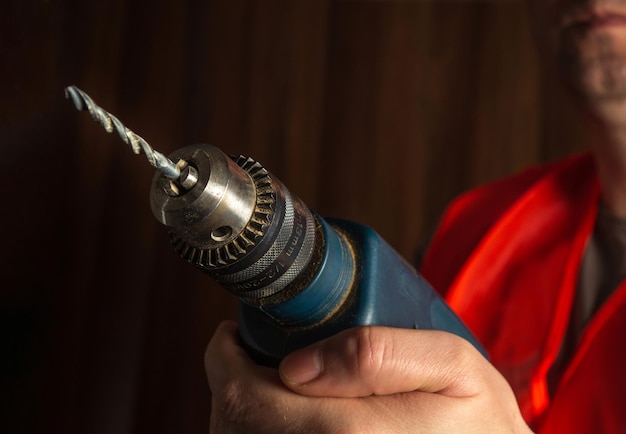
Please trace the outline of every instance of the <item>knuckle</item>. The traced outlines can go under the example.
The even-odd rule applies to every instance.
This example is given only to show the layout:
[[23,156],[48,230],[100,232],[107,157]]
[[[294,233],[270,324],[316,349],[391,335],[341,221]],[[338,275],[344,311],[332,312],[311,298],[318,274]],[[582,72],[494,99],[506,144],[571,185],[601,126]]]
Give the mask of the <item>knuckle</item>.
[[381,374],[386,360],[393,360],[392,351],[393,346],[391,340],[386,338],[384,333],[381,329],[376,327],[367,326],[357,328],[352,338],[351,349],[354,355],[354,369],[361,378],[374,380]]
[[447,357],[450,362],[455,365],[464,365],[471,362],[473,365],[473,361],[476,357],[477,351],[469,341],[455,334],[447,332],[438,332],[442,335],[439,337],[442,347],[447,349]]
[[445,355],[447,362],[445,368],[450,381],[457,385],[463,385],[462,389],[466,394],[471,395],[477,394],[482,389],[482,385],[487,380],[485,369],[485,365],[489,365],[483,357],[470,342],[454,334],[447,334],[446,346],[447,350]]
[[237,378],[232,378],[225,383],[219,390],[213,391],[213,412],[219,413],[212,415],[229,424],[244,426],[248,425],[251,421],[252,414],[255,414],[254,410],[256,406],[255,401],[254,394],[249,393],[248,388],[243,380]]

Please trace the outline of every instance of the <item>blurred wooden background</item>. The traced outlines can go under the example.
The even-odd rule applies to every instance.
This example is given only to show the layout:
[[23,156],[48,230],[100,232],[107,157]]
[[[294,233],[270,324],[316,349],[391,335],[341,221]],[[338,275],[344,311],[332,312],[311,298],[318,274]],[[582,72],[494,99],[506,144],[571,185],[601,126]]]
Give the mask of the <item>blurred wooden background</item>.
[[179,259],[169,246],[167,233],[152,216],[147,202],[152,170],[146,162],[63,98],[63,87],[75,83],[165,154],[183,145],[206,141],[229,152],[247,154],[259,160],[310,206],[322,214],[343,217],[370,224],[409,259],[427,240],[448,200],[469,187],[584,147],[577,119],[554,80],[539,72],[523,0],[448,1],[444,0],[188,0],[179,2],[67,0],[7,0],[0,5],[0,141],[3,184],[0,313],[0,433],[207,433],[211,397],[204,378],[201,354],[219,320],[235,317],[235,300]]

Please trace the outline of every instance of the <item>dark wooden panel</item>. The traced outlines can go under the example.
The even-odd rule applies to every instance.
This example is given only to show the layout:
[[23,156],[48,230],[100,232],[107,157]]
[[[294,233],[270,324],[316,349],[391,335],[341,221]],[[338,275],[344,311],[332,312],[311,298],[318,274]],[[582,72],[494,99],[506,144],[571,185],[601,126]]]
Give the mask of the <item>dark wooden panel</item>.
[[8,0],[0,13],[0,72],[4,87],[0,100],[0,165],[5,181],[2,226],[5,230],[1,254],[0,323],[8,357],[0,364],[2,393],[0,417],[13,432],[115,433],[207,433],[210,396],[202,368],[202,351],[219,320],[235,317],[235,300],[179,259],[169,246],[166,232],[152,217],[147,201],[152,169],[113,135],[107,135],[85,114],[76,113],[62,95],[64,85],[77,84],[160,150],[167,153],[183,145],[206,142],[256,158],[320,213],[369,223],[406,257],[412,257],[454,195],[476,184],[583,147],[578,119],[552,74],[540,75],[522,0],[469,2],[421,1],[191,0],[168,5],[156,2],[75,0],[24,2]]

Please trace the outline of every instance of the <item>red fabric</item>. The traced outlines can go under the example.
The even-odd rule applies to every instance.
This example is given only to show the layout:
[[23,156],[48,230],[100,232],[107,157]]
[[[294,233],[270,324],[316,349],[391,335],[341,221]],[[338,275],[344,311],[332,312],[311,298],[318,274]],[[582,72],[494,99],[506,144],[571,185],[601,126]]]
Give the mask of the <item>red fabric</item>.
[[421,271],[425,278],[446,296],[448,302],[485,346],[493,363],[508,380],[517,396],[523,415],[534,430],[542,434],[565,433],[626,433],[626,284],[622,284],[594,317],[585,332],[582,343],[564,375],[553,398],[548,396],[546,375],[556,356],[565,333],[576,287],[581,258],[595,222],[600,189],[592,158],[585,153],[542,167],[532,168],[520,174],[466,193],[449,207],[425,256]]

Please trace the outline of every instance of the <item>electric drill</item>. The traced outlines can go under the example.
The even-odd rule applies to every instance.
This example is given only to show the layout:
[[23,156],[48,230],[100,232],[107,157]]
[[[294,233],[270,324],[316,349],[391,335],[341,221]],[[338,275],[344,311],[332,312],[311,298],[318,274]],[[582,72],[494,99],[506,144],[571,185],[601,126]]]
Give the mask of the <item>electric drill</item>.
[[169,229],[173,245],[181,256],[239,298],[239,330],[243,343],[256,362],[275,367],[286,354],[350,327],[368,325],[377,325],[419,329],[435,329],[454,333],[468,340],[485,355],[484,350],[461,321],[422,277],[373,230],[363,225],[341,219],[324,219],[311,210],[258,162],[248,157],[228,157],[216,147],[203,144],[181,148],[167,157],[151,148],[147,142],[127,128],[115,117],[95,104],[87,94],[72,85],[65,90],[78,110],[86,110],[110,132],[117,131],[121,138],[137,153],[143,153],[157,170],[152,181],[150,204],[154,216]]

